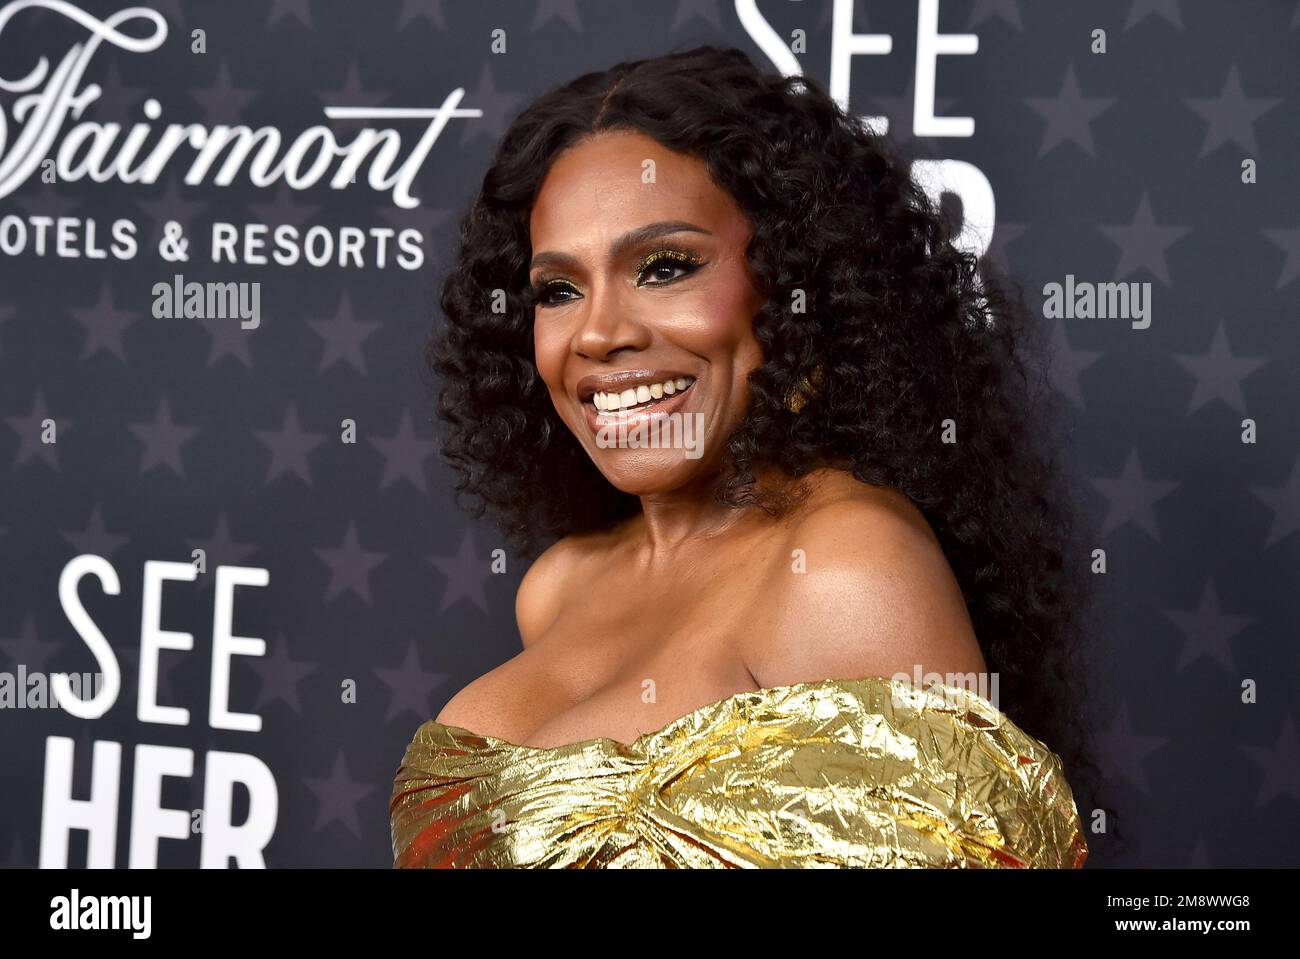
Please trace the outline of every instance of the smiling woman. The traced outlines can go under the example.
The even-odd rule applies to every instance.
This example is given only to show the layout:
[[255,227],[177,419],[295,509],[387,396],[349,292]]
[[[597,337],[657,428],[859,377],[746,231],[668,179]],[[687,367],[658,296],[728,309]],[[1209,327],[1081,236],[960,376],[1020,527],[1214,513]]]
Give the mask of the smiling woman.
[[[461,230],[461,247],[441,300],[447,323],[429,343],[448,457],[480,514],[491,511],[534,561],[516,599],[522,652],[468,685],[415,734],[396,776],[390,811],[397,866],[1080,866],[1087,854],[1066,769],[1081,779],[1091,770],[1081,719],[1082,675],[1076,661],[1080,595],[1068,557],[1070,512],[1039,442],[1039,411],[1025,383],[1022,316],[1002,298],[995,279],[951,244],[948,225],[882,143],[808,80],[762,75],[741,52],[701,48],[586,75],[530,105],[508,131]],[[659,425],[676,416],[700,424],[695,456],[674,445],[609,442],[609,429]],[[917,672],[941,677],[922,689],[907,680]]]
[[728,432],[743,420],[749,401],[747,377],[763,360],[752,320],[766,299],[755,283],[744,254],[753,229],[734,201],[714,183],[700,160],[667,149],[640,132],[605,132],[572,147],[556,158],[542,184],[529,221],[533,254],[527,298],[535,304],[534,357],[556,411],[610,483],[623,492],[638,495],[674,492],[704,468],[672,447],[639,452],[596,443],[602,427],[640,425],[676,413],[697,416],[704,425],[704,459],[717,463]]

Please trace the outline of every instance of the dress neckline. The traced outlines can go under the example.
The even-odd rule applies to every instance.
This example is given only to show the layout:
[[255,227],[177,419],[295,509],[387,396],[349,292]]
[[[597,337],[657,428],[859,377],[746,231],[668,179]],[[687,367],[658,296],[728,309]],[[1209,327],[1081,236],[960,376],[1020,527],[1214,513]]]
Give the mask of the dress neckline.
[[928,706],[936,704],[949,711],[975,712],[986,727],[1014,723],[986,698],[964,687],[935,682],[919,687],[907,681],[877,676],[830,678],[740,691],[691,710],[656,729],[640,734],[628,744],[610,737],[593,737],[553,746],[529,746],[432,719],[425,721],[420,727],[473,738],[495,747],[536,755],[578,751],[602,744],[619,752],[638,751],[648,741],[669,737],[678,729],[711,712],[724,710],[745,697],[756,697],[769,701],[777,701],[806,690],[829,691],[837,688],[852,691],[887,692],[900,699],[924,700]]

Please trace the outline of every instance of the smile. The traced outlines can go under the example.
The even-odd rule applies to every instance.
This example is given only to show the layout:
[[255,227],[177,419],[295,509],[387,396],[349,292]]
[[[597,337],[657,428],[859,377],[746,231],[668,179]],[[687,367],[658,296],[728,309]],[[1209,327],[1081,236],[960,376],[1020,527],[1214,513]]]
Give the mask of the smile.
[[583,416],[594,436],[609,428],[631,428],[667,417],[685,407],[693,395],[696,379],[690,376],[677,375],[649,382],[625,385],[618,383],[623,389],[594,390],[582,402]]
[[619,392],[607,392],[599,391],[593,394],[589,402],[600,412],[622,413],[631,413],[649,409],[668,397],[672,397],[689,389],[695,381],[693,377],[678,377],[651,384],[645,384],[625,389]]

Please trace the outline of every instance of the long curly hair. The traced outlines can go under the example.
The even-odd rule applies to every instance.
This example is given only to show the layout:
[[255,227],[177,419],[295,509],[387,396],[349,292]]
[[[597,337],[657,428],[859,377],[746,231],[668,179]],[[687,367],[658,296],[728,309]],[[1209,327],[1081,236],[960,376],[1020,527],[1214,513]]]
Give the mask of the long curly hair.
[[[1000,705],[1012,720],[1060,754],[1080,807],[1099,779],[1083,711],[1086,691],[1082,644],[1086,614],[1085,557],[1073,542],[1075,519],[1047,437],[1050,397],[1033,375],[1034,326],[1020,296],[1009,296],[988,263],[953,246],[953,226],[911,177],[896,147],[844,112],[812,79],[763,74],[741,50],[706,46],[592,72],[541,96],[514,119],[460,227],[458,255],[439,300],[447,322],[431,337],[425,355],[440,384],[437,409],[443,423],[443,456],[457,473],[456,499],[478,517],[490,512],[526,556],[564,535],[608,528],[639,510],[640,501],[608,483],[555,411],[534,361],[529,216],[543,179],[559,152],[600,131],[641,131],[667,148],[696,157],[754,227],[746,255],[767,302],[752,320],[764,362],[749,375],[752,407],[726,443],[728,466],[714,491],[729,506],[784,510],[755,482],[755,469],[775,466],[793,479],[831,462],[868,484],[893,487],[910,497],[928,519],[959,582],[987,663],[1000,677]],[[805,399],[798,414],[786,402],[796,392]]]

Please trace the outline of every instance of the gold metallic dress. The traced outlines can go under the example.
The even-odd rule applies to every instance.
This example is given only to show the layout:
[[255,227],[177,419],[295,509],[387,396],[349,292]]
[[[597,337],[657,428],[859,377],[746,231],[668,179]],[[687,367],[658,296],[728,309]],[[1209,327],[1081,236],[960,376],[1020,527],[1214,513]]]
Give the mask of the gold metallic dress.
[[916,689],[909,683],[873,677],[851,680],[825,680],[743,692],[695,710],[626,745],[604,737],[553,748],[526,747],[431,720],[418,727],[395,777],[389,813],[395,867],[747,868],[855,867],[1078,868],[1089,854],[1059,757],[980,696],[943,684]]

